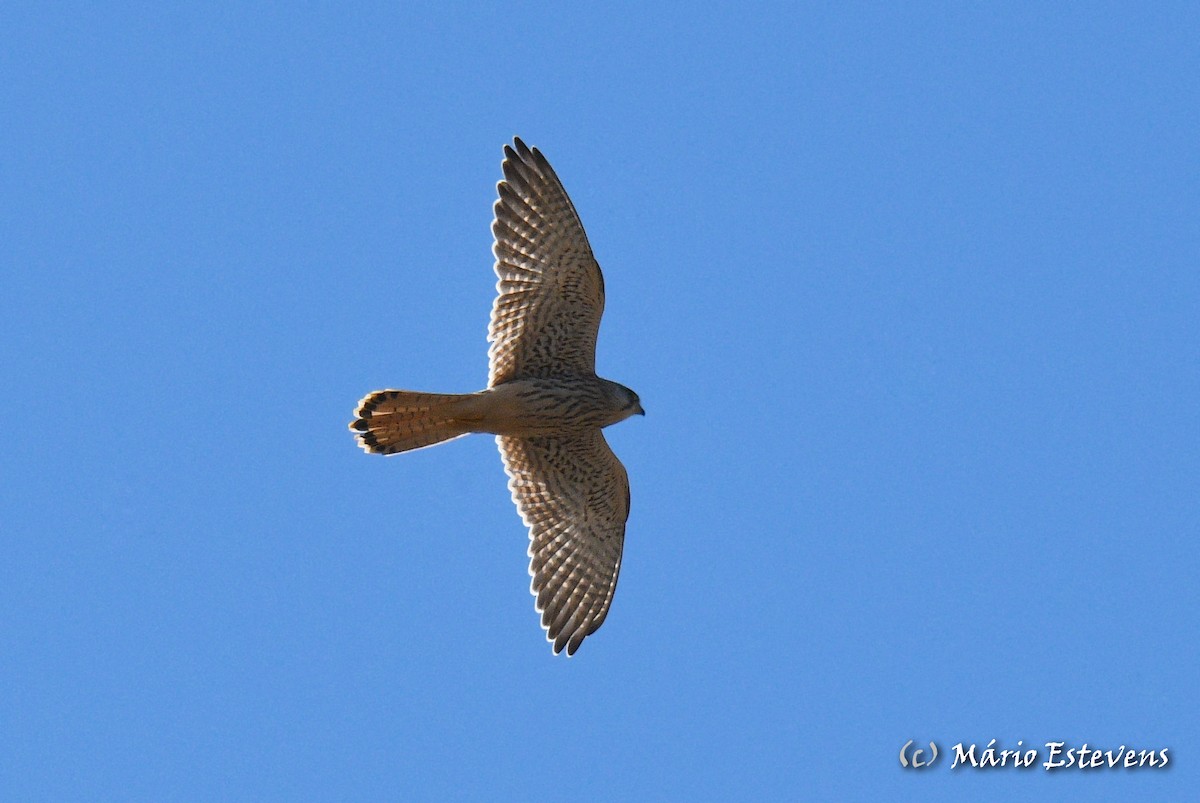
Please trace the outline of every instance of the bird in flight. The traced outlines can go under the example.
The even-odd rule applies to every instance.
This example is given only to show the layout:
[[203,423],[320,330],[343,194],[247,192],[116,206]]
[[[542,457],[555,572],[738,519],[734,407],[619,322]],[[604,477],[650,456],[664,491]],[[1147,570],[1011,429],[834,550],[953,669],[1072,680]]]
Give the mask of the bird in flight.
[[506,146],[492,224],[497,290],[489,325],[489,379],[487,389],[471,394],[439,394],[397,390],[378,390],[361,399],[350,427],[362,448],[369,453],[389,455],[426,447],[475,432],[495,434],[514,503],[529,530],[531,590],[554,653],[574,654],[584,639],[600,627],[609,611],[618,577],[630,500],[627,472],[602,435],[602,428],[644,412],[633,390],[595,375],[595,347],[604,301],[604,281],[581,222],[563,186],[545,157],[518,139]]

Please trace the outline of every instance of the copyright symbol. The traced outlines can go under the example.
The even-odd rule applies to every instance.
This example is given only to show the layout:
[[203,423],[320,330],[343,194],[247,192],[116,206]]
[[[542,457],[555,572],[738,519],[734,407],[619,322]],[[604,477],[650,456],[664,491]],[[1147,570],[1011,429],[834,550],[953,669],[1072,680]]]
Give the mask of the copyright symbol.
[[938,754],[937,746],[932,740],[929,744],[930,756],[926,759],[924,747],[911,750],[914,740],[910,740],[902,746],[899,755],[899,760],[902,767],[908,769],[921,769],[931,765],[936,761]]

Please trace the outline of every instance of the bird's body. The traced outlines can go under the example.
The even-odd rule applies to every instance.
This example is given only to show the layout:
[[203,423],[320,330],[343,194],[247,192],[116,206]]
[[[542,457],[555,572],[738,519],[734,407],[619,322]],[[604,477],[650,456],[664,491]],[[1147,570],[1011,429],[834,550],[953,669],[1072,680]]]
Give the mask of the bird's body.
[[[375,432],[375,442],[367,443],[368,451],[389,454],[421,448],[432,443],[411,444],[406,433],[419,433],[424,422],[444,419],[447,432],[462,427],[461,434],[484,433],[514,437],[526,437],[576,434],[610,425],[637,413],[636,398],[630,399],[628,388],[592,375],[515,379],[472,394],[433,394],[395,390],[377,391],[363,400],[357,413],[362,436]],[[399,426],[402,422],[415,422],[406,427]],[[388,437],[380,438],[380,432],[388,432]]]
[[585,637],[596,630],[606,617],[617,580],[629,503],[627,473],[603,438],[600,429],[643,411],[635,392],[594,374],[595,342],[604,302],[604,282],[574,208],[546,158],[517,139],[513,148],[505,146],[504,179],[499,185],[493,227],[498,292],[489,329],[489,387],[474,394],[437,394],[398,390],[377,391],[362,399],[350,426],[367,452],[391,454],[422,448],[471,433],[496,434],[514,502],[530,530],[531,588],[555,652],[573,654]]

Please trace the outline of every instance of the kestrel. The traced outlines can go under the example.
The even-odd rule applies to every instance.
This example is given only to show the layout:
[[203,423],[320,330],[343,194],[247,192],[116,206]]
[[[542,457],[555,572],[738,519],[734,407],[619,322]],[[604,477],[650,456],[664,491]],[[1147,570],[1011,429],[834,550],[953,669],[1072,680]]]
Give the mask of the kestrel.
[[362,398],[350,427],[364,451],[387,455],[422,448],[475,432],[496,434],[513,501],[529,530],[531,590],[554,653],[574,654],[585,637],[595,632],[607,617],[617,582],[630,500],[627,473],[600,430],[643,411],[638,396],[628,388],[595,375],[595,346],[604,303],[604,281],[580,220],[561,182],[543,155],[518,139],[506,146],[492,225],[498,295],[493,306],[489,329],[489,387],[474,394],[436,394],[397,390],[381,390]]

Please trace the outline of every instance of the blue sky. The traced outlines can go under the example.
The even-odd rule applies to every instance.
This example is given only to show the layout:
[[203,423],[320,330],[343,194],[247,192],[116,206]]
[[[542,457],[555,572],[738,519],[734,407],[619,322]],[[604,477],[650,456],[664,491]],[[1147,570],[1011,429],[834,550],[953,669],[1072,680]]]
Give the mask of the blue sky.
[[[482,5],[204,4],[190,10],[117,3],[40,5],[0,11],[0,193],[3,479],[0,507],[0,796],[13,799],[531,799],[1169,799],[1197,785],[1200,337],[1200,13],[1193,4],[755,5]],[[503,144],[517,134],[546,153],[573,197],[605,273],[609,297],[597,356],[601,373],[638,391],[648,414],[607,430],[631,477],[633,502],[620,585],[607,623],[571,660],[551,656],[528,595],[526,541],[492,440],[484,435],[389,460],[362,454],[345,428],[359,397],[381,387],[470,392],[486,383],[485,327],[494,289],[489,226]],[[906,740],[1044,747],[1047,741],[1171,751],[1168,770],[901,770],[897,754]]]

